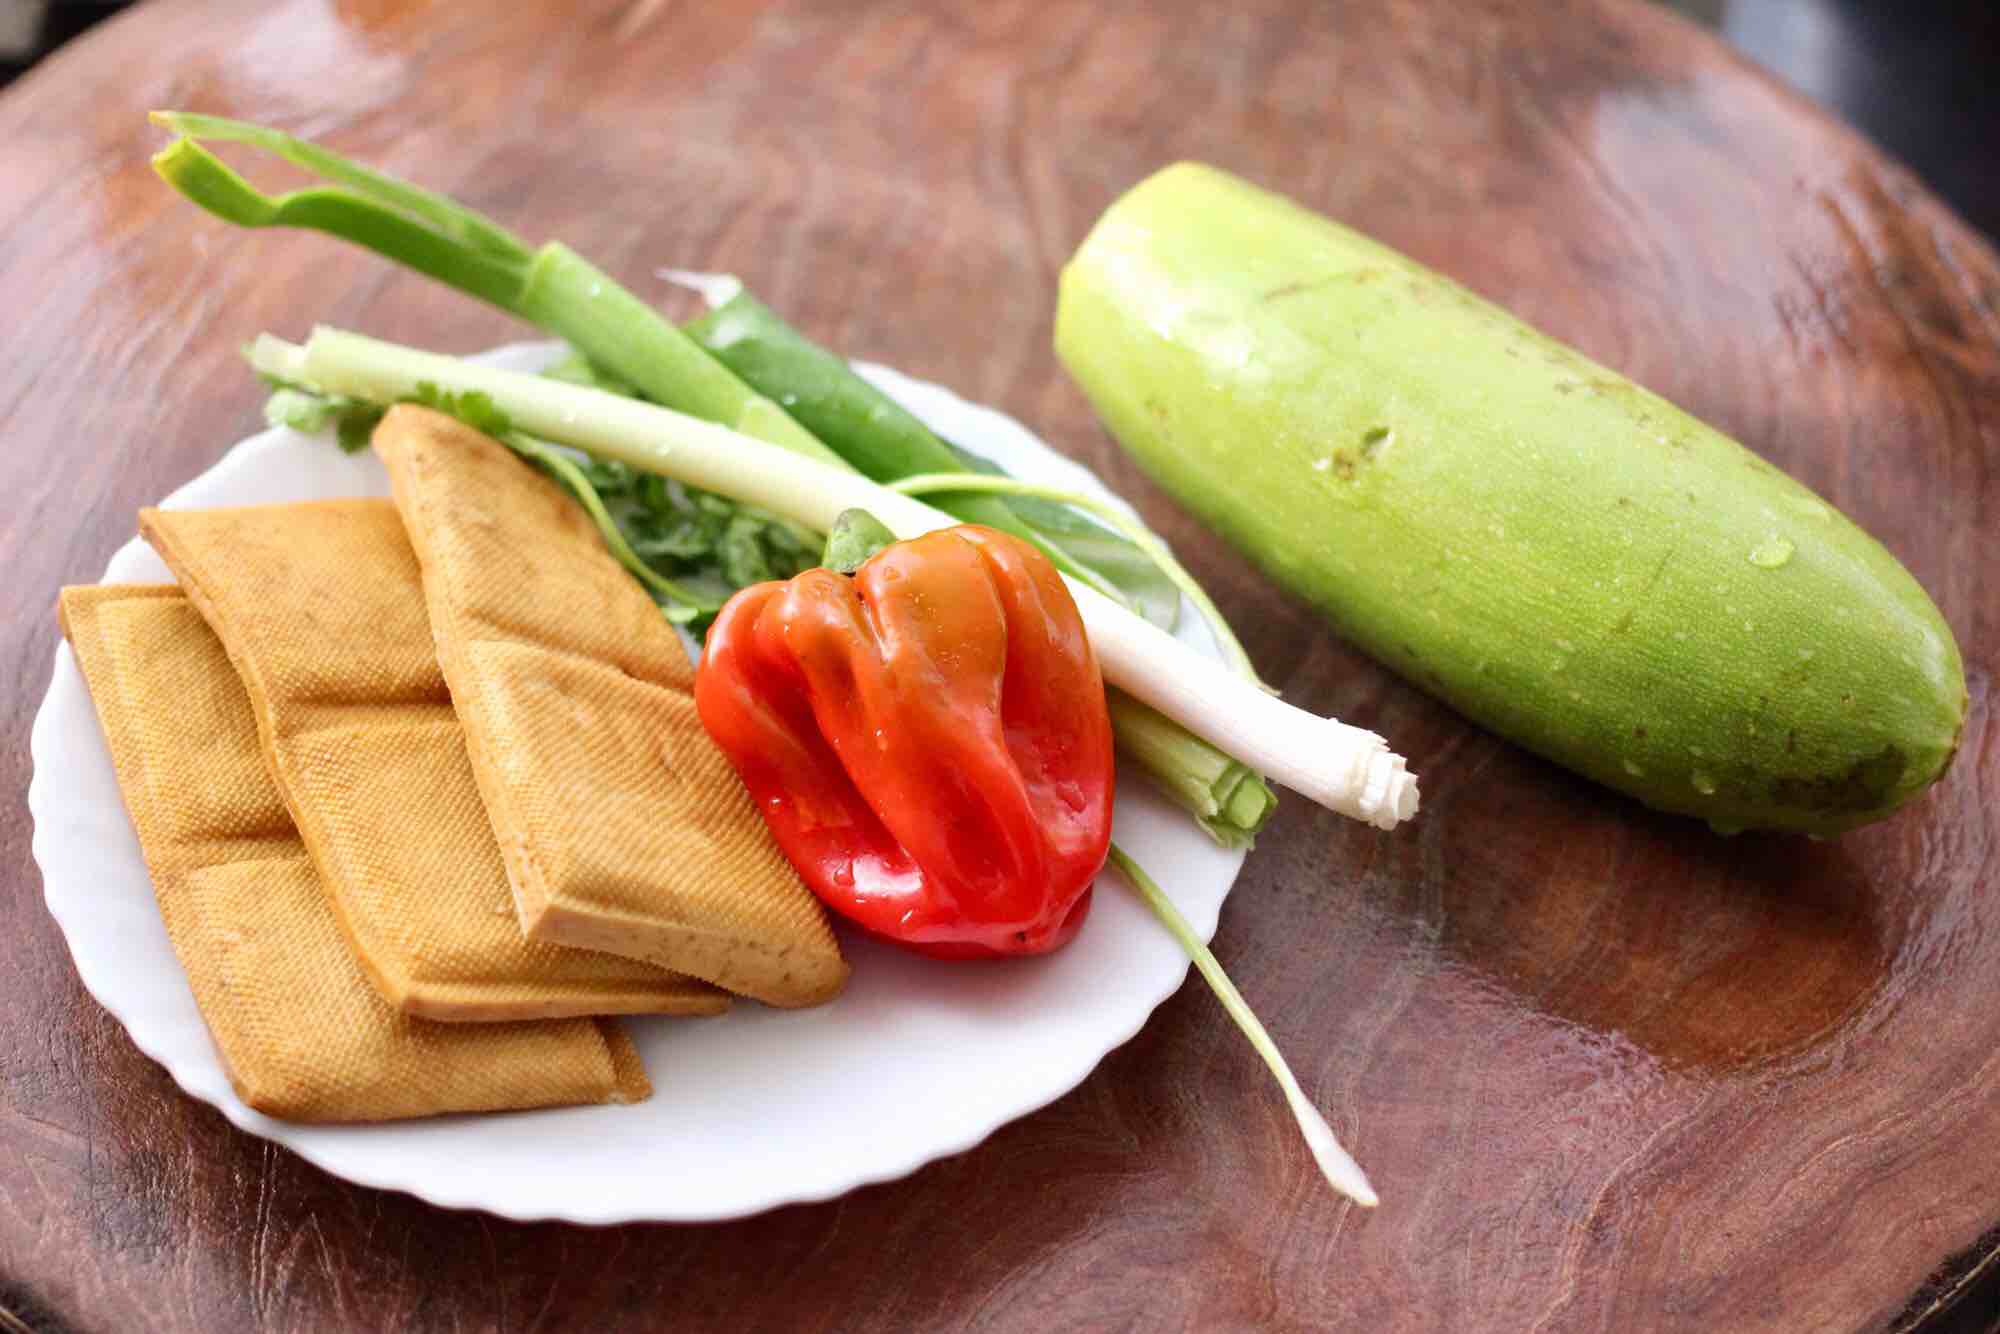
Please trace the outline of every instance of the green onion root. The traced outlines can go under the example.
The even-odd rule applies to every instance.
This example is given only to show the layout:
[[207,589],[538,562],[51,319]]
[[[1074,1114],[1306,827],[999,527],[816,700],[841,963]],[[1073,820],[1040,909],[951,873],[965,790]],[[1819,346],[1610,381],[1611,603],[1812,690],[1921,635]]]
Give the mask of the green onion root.
[[1340,1143],[1330,1124],[1308,1099],[1276,1045],[1206,945],[1168,897],[1128,853],[1113,842],[1108,858],[1174,937],[1228,1013],[1274,1075],[1321,1172],[1332,1187],[1364,1207],[1374,1208],[1380,1201],[1362,1169]]

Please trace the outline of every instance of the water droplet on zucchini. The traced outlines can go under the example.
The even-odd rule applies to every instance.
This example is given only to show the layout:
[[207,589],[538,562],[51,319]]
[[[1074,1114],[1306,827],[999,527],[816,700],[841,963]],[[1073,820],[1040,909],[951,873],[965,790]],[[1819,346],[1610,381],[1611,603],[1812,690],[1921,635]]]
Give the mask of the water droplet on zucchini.
[[1790,561],[1795,552],[1795,546],[1790,540],[1774,534],[1766,537],[1749,551],[1747,558],[1752,565],[1767,569],[1781,567]]

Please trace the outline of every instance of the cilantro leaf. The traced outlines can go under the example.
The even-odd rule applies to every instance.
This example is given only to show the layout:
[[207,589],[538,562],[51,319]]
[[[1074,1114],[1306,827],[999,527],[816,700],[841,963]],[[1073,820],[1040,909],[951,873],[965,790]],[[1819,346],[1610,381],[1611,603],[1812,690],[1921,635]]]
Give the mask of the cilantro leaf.
[[[765,511],[693,489],[617,461],[593,458],[521,434],[508,415],[482,391],[451,392],[424,380],[406,400],[441,412],[505,443],[553,477],[588,510],[615,556],[634,574],[670,619],[703,631],[729,594],[752,583],[789,578],[819,563],[819,538]],[[384,411],[383,406],[265,377],[272,390],[264,408],[266,421],[311,434],[332,430],[343,452],[364,450]],[[638,398],[629,386],[572,355],[549,370],[552,376]]]

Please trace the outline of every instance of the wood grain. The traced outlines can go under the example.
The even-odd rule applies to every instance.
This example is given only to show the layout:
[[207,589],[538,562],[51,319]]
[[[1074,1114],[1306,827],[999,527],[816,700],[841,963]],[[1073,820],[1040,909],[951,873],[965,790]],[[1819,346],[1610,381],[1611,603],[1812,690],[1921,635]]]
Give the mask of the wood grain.
[[[1902,170],[1675,19],[1627,0],[1328,6],[1277,0],[1213,7],[1019,0],[976,5],[398,3],[394,0],[156,1],[63,51],[0,98],[0,289],[12,325],[0,347],[0,558],[13,588],[0,616],[0,925],[0,1304],[36,1324],[97,1328],[550,1328],[711,1324],[747,1329],[1884,1329],[1924,1322],[2000,1245],[2000,911],[1993,675],[1999,654],[2000,266]],[[28,856],[26,733],[50,672],[55,588],[95,577],[144,504],[199,472],[256,423],[258,393],[234,354],[247,335],[324,321],[468,351],[521,334],[506,318],[317,238],[229,233],[155,183],[143,109],[165,104],[276,121],[464,198],[533,238],[557,233],[642,291],[659,263],[733,270],[816,337],[1008,409],[1099,470],[1177,544],[1288,698],[1389,734],[1426,779],[1422,820],[1388,836],[1289,801],[1231,897],[1215,947],[1386,1194],[1382,1211],[1357,1215],[1320,1185],[1254,1058],[1198,985],[1184,990],[1074,1094],[911,1179],[721,1227],[588,1230],[449,1213],[329,1178],[181,1095],[79,988]],[[1830,843],[1712,836],[1593,788],[1482,734],[1346,648],[1152,491],[1100,432],[1048,350],[1055,271],[1102,206],[1150,168],[1184,155],[1218,162],[1370,230],[1714,421],[1822,492],[1882,539],[1934,594],[1965,649],[1974,710],[1961,757],[1935,794],[1896,819]]]

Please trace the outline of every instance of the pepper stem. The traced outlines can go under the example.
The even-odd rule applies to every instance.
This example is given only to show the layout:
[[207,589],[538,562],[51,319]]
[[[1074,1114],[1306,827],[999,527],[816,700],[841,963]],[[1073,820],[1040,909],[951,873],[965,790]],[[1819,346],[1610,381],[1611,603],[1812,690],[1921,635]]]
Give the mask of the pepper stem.
[[1339,1142],[1330,1124],[1308,1099],[1276,1045],[1211,952],[1161,888],[1128,853],[1113,842],[1108,857],[1189,956],[1223,1006],[1275,1076],[1316,1162],[1330,1186],[1365,1208],[1375,1208],[1380,1200],[1360,1167]]
[[896,535],[864,508],[850,507],[840,512],[828,533],[821,560],[823,566],[838,574],[852,574],[871,557],[896,541]]

